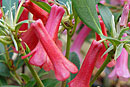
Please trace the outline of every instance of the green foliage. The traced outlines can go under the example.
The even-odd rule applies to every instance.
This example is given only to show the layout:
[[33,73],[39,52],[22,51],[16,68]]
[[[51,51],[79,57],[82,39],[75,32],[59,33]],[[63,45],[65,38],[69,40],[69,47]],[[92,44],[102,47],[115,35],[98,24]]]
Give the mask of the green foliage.
[[25,82],[28,83],[30,81],[30,77],[22,73],[20,73],[20,75]]
[[[78,70],[80,69],[80,61],[78,56],[75,52],[71,52],[69,58],[70,61],[77,66]],[[71,73],[70,78],[69,76],[69,80],[68,78],[66,84],[72,80],[73,79],[74,79],[77,74],[78,73],[74,74]],[[68,87],[68,85],[65,86]]]
[[9,77],[10,75],[9,69],[8,68],[4,63],[0,63],[0,76]]
[[112,14],[109,8],[99,3],[98,6],[99,12],[104,22],[107,29],[108,29],[108,30],[110,34],[112,30],[111,29],[111,24]]
[[102,34],[100,25],[97,13],[96,9],[96,5],[95,0],[72,0],[72,3],[77,14],[81,20],[82,21],[89,27],[100,35]]
[[0,75],[0,87],[4,85],[7,85],[7,82],[5,77],[1,77]]
[[30,0],[41,8],[48,12],[49,13],[50,13],[51,7],[51,6],[43,2],[38,2],[34,0]]
[[48,74],[49,73],[44,70],[45,69],[40,69],[38,73],[39,77],[41,77]]
[[120,55],[122,51],[122,49],[124,45],[124,43],[122,43],[118,45],[115,52],[114,59],[117,60],[117,59]]
[[44,79],[46,80],[42,80],[42,81],[45,86],[46,87],[56,87],[56,85],[61,81],[59,81],[55,79]]

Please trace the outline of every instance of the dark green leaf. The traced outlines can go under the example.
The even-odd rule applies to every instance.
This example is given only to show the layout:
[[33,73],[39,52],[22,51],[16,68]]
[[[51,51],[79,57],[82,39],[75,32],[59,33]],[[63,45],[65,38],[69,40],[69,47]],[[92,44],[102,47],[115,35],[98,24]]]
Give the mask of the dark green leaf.
[[110,33],[111,33],[111,24],[112,14],[108,7],[105,6],[99,3],[98,6],[99,12],[105,24],[105,25]]
[[117,60],[117,59],[120,55],[122,51],[122,49],[124,45],[124,43],[122,43],[118,45],[115,52],[114,59]]
[[4,64],[2,63],[0,63],[0,75],[5,77],[9,77],[10,75],[8,67]]
[[95,0],[72,0],[72,5],[73,5],[76,12],[79,17],[86,25],[99,34],[102,34],[100,25],[97,13],[96,9],[96,5]]
[[21,73],[20,75],[25,82],[28,83],[30,79],[30,77],[26,75]]
[[[80,69],[80,61],[78,56],[75,52],[71,52],[73,53],[70,53],[69,60],[74,64],[77,66],[78,70]],[[71,72],[71,79],[69,80],[71,80],[78,74],[72,74]]]
[[0,76],[0,87],[4,85],[7,85],[7,82],[5,78]]
[[59,81],[55,79],[44,79],[46,80],[42,80],[42,81],[45,86],[46,87],[56,87],[56,85],[61,81]]
[[130,71],[130,55],[128,55],[128,67]]
[[30,0],[41,8],[48,12],[49,13],[50,13],[51,7],[51,6],[44,2],[38,2],[34,0]]
[[1,42],[0,45],[0,60],[4,60],[5,58],[5,51],[4,46]]

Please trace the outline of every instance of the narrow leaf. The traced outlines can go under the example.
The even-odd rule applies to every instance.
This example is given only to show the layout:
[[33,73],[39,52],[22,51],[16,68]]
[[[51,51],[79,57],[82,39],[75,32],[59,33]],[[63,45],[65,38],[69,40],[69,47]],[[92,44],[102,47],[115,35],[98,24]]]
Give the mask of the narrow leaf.
[[3,63],[0,63],[0,76],[7,77],[11,76],[10,75],[8,67]]
[[117,59],[120,55],[122,51],[122,49],[124,45],[124,43],[120,43],[122,44],[119,44],[116,50],[114,57],[115,60],[117,60]]
[[72,4],[74,5],[74,8],[77,14],[81,20],[82,21],[89,27],[96,32],[101,35],[102,34],[100,25],[97,13],[96,9],[96,5],[95,0],[72,0]]
[[24,74],[20,73],[20,75],[25,82],[28,83],[30,79],[30,77]]
[[113,50],[114,46],[112,44],[103,54],[101,57],[101,59],[104,55],[112,50]]
[[121,29],[118,39],[120,40],[125,32],[125,31],[129,30],[129,27],[128,27]]
[[61,81],[59,81],[55,79],[44,79],[46,80],[42,80],[42,81],[45,86],[46,87],[56,87],[56,85]]

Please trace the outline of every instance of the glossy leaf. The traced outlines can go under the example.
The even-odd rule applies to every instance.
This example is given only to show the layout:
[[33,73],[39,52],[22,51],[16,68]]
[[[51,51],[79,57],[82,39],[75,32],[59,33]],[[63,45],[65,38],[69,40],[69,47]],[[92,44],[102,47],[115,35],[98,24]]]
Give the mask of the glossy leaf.
[[99,3],[98,6],[99,12],[104,22],[107,29],[108,29],[109,33],[111,33],[111,24],[112,14],[109,8]]
[[118,45],[115,52],[114,59],[117,60],[117,59],[120,55],[122,51],[122,49],[124,45],[124,43],[122,43]]
[[129,30],[129,27],[128,27],[121,29],[118,39],[120,40],[125,32],[125,31]]
[[51,7],[52,6],[50,6],[44,2],[38,2],[34,0],[31,0],[31,1],[43,9],[49,13],[50,13]]
[[81,21],[85,22],[83,23],[85,24],[90,28],[96,32],[100,35],[102,34],[100,25],[97,13],[96,9],[96,5],[95,0],[72,0],[72,5],[73,5],[75,10],[77,14],[81,20]]

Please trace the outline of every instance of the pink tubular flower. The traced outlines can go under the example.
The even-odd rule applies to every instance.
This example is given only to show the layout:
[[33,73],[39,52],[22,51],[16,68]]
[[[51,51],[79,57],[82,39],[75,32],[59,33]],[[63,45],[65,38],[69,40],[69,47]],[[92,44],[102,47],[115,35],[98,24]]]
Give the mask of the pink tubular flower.
[[0,19],[1,19],[3,15],[1,9],[0,10]]
[[[62,7],[59,7],[55,5],[53,5],[51,9],[51,11],[48,19],[46,25],[46,29],[51,37],[57,45],[59,48],[60,50],[62,46],[62,43],[59,39],[58,41],[58,36],[57,38],[58,34],[59,26],[63,15],[65,11],[64,10]],[[47,54],[46,53],[46,52],[42,46],[40,41],[39,41],[35,48],[33,49],[35,50],[30,51],[32,52],[27,55],[22,57],[23,58],[25,58],[31,55],[34,55],[30,58],[29,63],[36,66],[37,66],[45,68],[43,69],[47,71],[48,71],[52,69],[53,71],[53,66]]]
[[122,26],[126,27],[128,19],[129,9],[129,3],[128,3],[124,5],[123,11],[121,17],[120,26]]
[[130,79],[130,74],[128,68],[128,52],[124,49],[126,48],[123,48],[121,54],[118,58],[116,62],[116,64],[114,70],[110,73],[108,77],[111,79],[114,79],[119,78],[121,80],[126,80],[127,81],[129,77]]
[[[28,20],[28,16],[29,12],[25,7],[20,17],[18,22],[26,20]],[[29,29],[28,28],[28,24],[26,22],[24,25],[23,23],[19,30],[22,31]]]
[[26,9],[32,13],[36,20],[37,19],[41,19],[44,24],[46,24],[46,22],[48,18],[48,16],[49,14],[41,8],[35,4],[33,3],[29,0],[27,0],[23,5]]
[[68,83],[69,87],[89,87],[89,84],[92,73],[93,70],[97,59],[98,54],[103,46],[102,44],[97,42],[98,41],[93,40],[92,44],[91,45],[85,58],[80,70],[76,77],[71,81]]
[[121,0],[110,0],[110,4],[114,5],[118,5],[124,3],[120,1],[123,1]]
[[82,59],[80,55],[80,50],[83,43],[85,39],[88,35],[91,30],[91,29],[86,26],[84,26],[81,30],[76,38],[73,43],[70,49],[70,52],[76,52],[79,57],[80,61],[82,61]]
[[41,21],[42,20],[37,20],[36,22],[31,25],[35,28],[34,29],[36,34],[40,40],[42,44],[42,45],[44,48],[51,61],[53,65],[56,77],[58,80],[63,81],[69,77],[70,76],[70,72],[73,73],[77,73],[78,71],[77,67],[72,63],[68,60],[67,60],[59,49],[56,45],[54,41],[53,41],[48,33],[45,28]]

